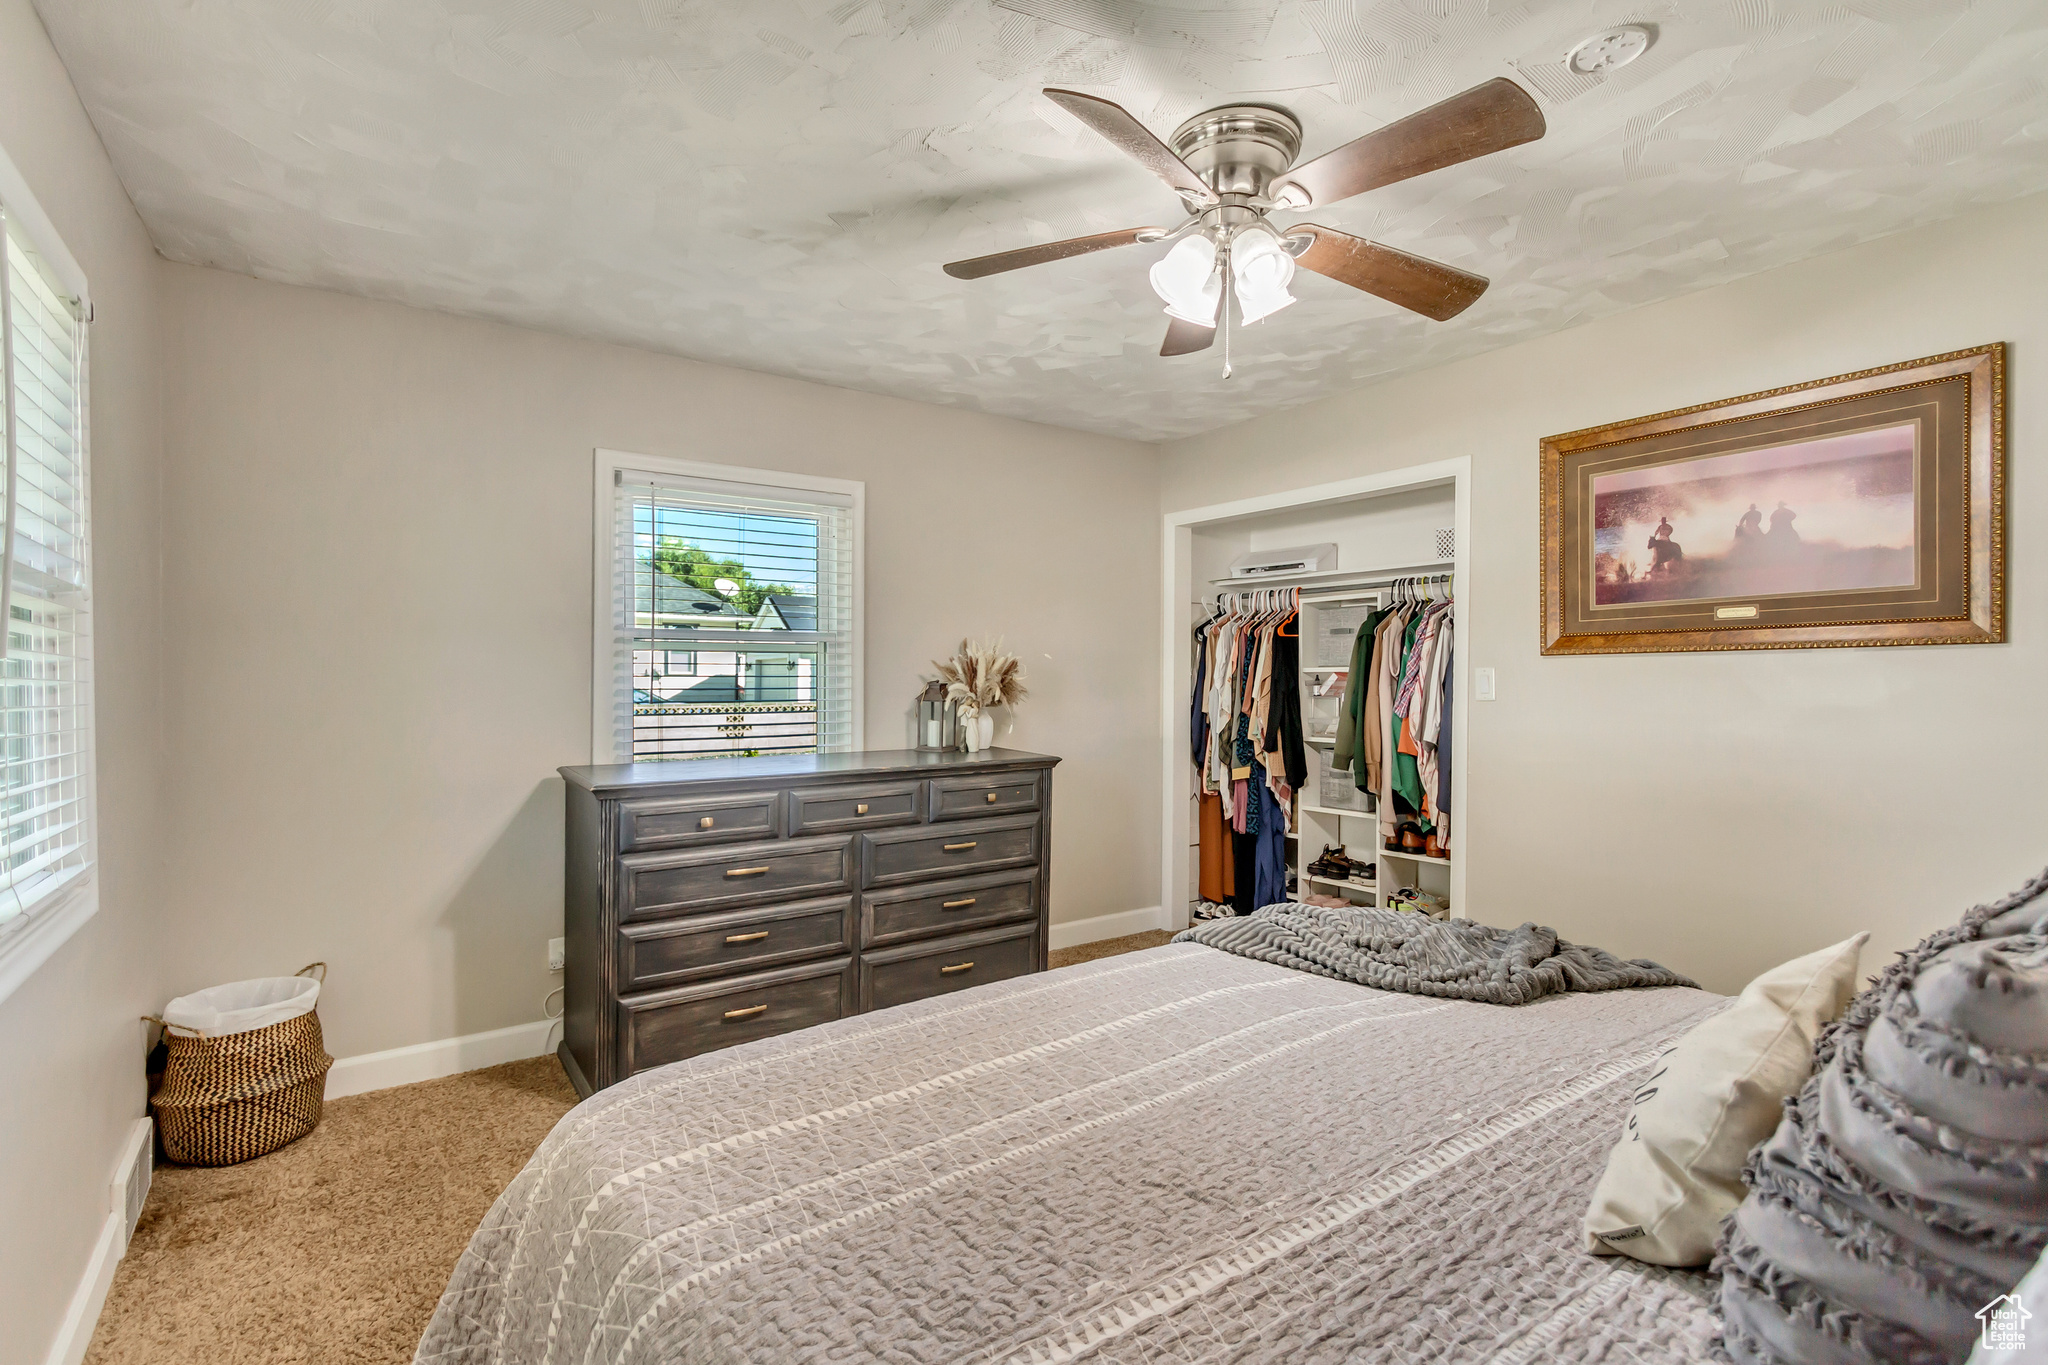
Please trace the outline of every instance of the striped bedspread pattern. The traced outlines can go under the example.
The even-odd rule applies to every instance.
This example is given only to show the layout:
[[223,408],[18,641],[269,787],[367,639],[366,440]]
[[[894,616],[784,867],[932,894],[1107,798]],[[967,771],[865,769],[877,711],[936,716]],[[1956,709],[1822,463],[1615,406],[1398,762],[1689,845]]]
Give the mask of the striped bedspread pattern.
[[647,1073],[593,1097],[565,1118],[491,1210],[466,1251],[417,1351],[432,1365],[632,1365],[757,1361],[1025,1362],[1698,1361],[1713,1352],[1712,1281],[1579,1251],[1578,1221],[1624,1115],[1634,1079],[1663,1044],[1723,1003],[1686,987],[1564,995],[1517,1008],[1387,993],[1185,943],[1117,957],[830,1024]]

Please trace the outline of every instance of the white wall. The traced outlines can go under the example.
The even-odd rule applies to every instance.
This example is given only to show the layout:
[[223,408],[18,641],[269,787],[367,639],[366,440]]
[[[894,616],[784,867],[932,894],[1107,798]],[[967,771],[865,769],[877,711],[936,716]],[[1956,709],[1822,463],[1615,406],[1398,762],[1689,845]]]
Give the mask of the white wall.
[[347,1056],[538,1019],[547,938],[561,933],[561,765],[590,761],[591,457],[596,446],[867,481],[866,720],[868,747],[903,747],[919,673],[967,634],[1001,633],[1026,662],[1032,692],[1006,745],[1056,753],[1052,918],[1057,922],[1156,905],[1157,603],[1156,453],[1153,448],[166,263],[166,588],[177,618],[165,641],[167,755],[178,782],[167,825],[165,968],[177,989],[329,961],[322,1014],[330,1052]]
[[[1474,459],[1474,614],[1461,624],[1460,666],[1497,668],[1500,700],[1471,707],[1467,888],[1470,914],[1493,923],[1547,922],[1568,938],[1657,959],[1724,991],[1778,960],[1871,928],[1866,971],[1975,903],[2009,889],[2048,862],[2048,713],[2040,702],[2048,665],[2048,597],[2036,528],[2048,522],[2048,485],[2026,472],[2048,440],[2048,269],[2048,197],[2035,197],[1651,307],[1168,447],[1162,506],[1173,510],[1461,455]],[[1541,658],[1538,627],[1538,442],[1542,436],[1997,340],[2008,341],[2009,645]]]
[[152,956],[158,924],[156,816],[160,733],[156,679],[160,617],[158,372],[155,324],[158,261],[28,0],[0,0],[0,141],[88,278],[95,305],[90,380],[101,871],[99,912],[0,1007],[0,1365],[43,1361],[108,1211],[107,1182],[120,1138],[144,1107],[142,1012],[163,1004]]

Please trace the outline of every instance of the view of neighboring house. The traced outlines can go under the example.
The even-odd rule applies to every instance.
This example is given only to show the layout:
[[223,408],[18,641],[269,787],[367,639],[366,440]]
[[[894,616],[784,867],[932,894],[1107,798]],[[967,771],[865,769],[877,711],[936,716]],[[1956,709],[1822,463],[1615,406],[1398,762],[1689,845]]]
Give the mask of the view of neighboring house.
[[[814,595],[768,594],[750,617],[727,595],[650,568],[635,576],[634,623],[640,630],[704,632],[706,648],[636,648],[634,655],[634,757],[640,760],[764,752],[808,752],[816,747],[817,645],[773,645],[770,633],[817,630],[817,599]],[[756,649],[732,639],[731,632],[761,633],[764,648]]]

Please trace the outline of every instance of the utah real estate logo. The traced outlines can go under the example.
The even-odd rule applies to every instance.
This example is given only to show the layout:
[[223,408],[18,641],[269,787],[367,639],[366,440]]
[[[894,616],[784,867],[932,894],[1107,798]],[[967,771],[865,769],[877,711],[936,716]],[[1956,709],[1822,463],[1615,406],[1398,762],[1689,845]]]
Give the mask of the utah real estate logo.
[[2026,1323],[2033,1315],[2024,1307],[2019,1293],[2009,1293],[1994,1299],[1975,1314],[1982,1324],[1981,1341],[1984,1350],[2024,1350],[2026,1345]]

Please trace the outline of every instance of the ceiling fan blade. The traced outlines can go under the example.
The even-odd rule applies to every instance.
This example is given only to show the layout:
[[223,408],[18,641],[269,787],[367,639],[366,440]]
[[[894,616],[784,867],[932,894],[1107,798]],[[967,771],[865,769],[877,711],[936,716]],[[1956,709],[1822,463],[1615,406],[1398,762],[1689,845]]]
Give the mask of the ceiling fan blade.
[[1168,230],[1155,227],[1141,227],[1069,239],[948,263],[943,268],[948,275],[960,279],[972,279],[1089,253],[1156,239],[1165,236]]
[[1484,293],[1490,282],[1485,278],[1318,225],[1304,224],[1290,231],[1292,236],[1311,234],[1313,243],[1296,259],[1298,265],[1438,321],[1446,321],[1460,314]]
[[1126,154],[1145,166],[1176,192],[1193,196],[1205,205],[1217,203],[1217,196],[1178,156],[1126,110],[1110,101],[1068,90],[1047,87],[1043,93]]
[[1291,206],[1324,205],[1431,171],[1539,139],[1546,131],[1545,119],[1533,99],[1514,82],[1501,76],[1347,143],[1284,174],[1270,191],[1274,199]]
[[1213,343],[1216,333],[1214,327],[1205,327],[1176,318],[1171,318],[1160,352],[1161,357],[1176,356],[1198,352],[1208,348]]

